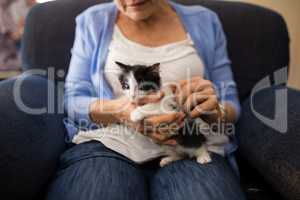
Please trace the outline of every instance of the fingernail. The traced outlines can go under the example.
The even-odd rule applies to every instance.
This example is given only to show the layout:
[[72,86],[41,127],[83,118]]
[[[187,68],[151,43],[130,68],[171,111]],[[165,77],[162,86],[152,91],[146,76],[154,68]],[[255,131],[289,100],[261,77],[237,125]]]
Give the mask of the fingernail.
[[186,114],[183,112],[181,112],[182,117],[184,118]]
[[169,140],[165,142],[164,143],[164,144],[173,146],[177,145],[177,144],[176,140]]
[[151,125],[151,120],[145,119],[144,122],[145,125]]
[[181,122],[179,126],[181,128],[183,128],[185,123],[183,122]]

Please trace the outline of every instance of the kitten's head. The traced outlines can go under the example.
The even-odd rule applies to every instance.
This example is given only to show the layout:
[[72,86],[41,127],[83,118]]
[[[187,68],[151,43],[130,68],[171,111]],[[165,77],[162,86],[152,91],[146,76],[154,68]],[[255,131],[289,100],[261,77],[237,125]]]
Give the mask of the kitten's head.
[[122,72],[119,77],[119,80],[121,84],[122,88],[127,96],[133,101],[137,98],[159,90],[161,85],[161,80],[159,71],[160,65],[159,63],[155,64],[151,66],[139,65],[128,65],[118,62],[115,63],[121,68]]

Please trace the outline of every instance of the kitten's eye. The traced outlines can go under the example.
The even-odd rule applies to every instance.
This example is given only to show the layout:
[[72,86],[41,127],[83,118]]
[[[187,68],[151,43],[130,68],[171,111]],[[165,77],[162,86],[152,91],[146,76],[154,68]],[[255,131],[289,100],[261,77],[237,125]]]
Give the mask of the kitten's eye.
[[154,91],[158,89],[159,88],[155,86],[157,85],[151,84],[147,83],[149,84],[143,84],[139,86],[139,89],[144,91],[148,91],[153,90]]
[[119,76],[119,79],[122,89],[126,90],[124,89],[129,89],[129,87],[128,80],[124,77],[126,76],[122,74]]
[[126,82],[125,81],[122,85],[123,89],[129,89],[130,88],[128,83]]

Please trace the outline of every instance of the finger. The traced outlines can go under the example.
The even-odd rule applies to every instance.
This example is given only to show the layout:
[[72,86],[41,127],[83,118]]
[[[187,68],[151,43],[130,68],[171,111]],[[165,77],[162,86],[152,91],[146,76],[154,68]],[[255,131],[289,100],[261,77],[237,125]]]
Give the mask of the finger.
[[170,84],[165,87],[169,87],[173,93],[177,93],[176,92],[178,89],[178,85],[174,84]]
[[178,144],[176,140],[172,139],[168,140],[162,143],[165,145],[169,145],[174,146]]
[[185,102],[183,106],[183,110],[186,112],[189,112],[195,108],[195,106],[196,106],[205,101],[210,97],[206,95],[202,95],[201,93],[194,93],[190,95]]
[[122,96],[121,98],[117,99],[118,103],[117,101],[118,105],[120,105],[121,110],[125,110],[130,107],[135,105],[130,101],[129,100],[126,96]]
[[187,98],[193,93],[198,92],[202,92],[207,88],[211,88],[211,84],[210,81],[202,80],[200,80],[198,81],[195,80],[182,86],[180,90],[177,90],[176,94],[176,98],[177,102],[181,105],[183,105]]
[[124,120],[123,125],[124,125],[128,127],[130,127],[137,132],[144,133],[145,129],[144,131],[144,125],[143,127],[142,123],[137,123],[125,121]]
[[166,114],[155,116],[150,117],[146,119],[145,118],[145,123],[152,126],[156,127],[161,124],[164,123],[168,124],[169,123],[176,121],[178,117],[181,117],[179,116],[183,114],[181,113],[172,113],[170,114]]
[[192,92],[200,92],[205,93],[214,88],[213,87],[213,86],[211,82],[207,80],[202,79],[202,80],[197,81],[193,81],[191,84]]
[[171,136],[175,134],[176,134],[176,133],[181,127],[179,126],[183,123],[182,122],[178,123],[176,122],[174,122],[170,124],[163,124],[162,126],[162,124],[156,128],[157,132],[162,133],[160,134]]
[[189,82],[192,82],[204,80],[201,76],[195,76],[190,79],[180,80],[179,82],[180,86],[183,86]]
[[194,107],[208,99],[211,96],[215,96],[215,92],[214,88],[210,87],[206,87],[208,88],[205,88],[201,91],[192,93],[186,100],[183,105],[183,110],[186,112],[190,112]]
[[145,123],[144,128],[144,130],[148,132],[148,133],[157,132],[161,134],[162,134],[170,136],[175,134],[178,130],[184,126],[184,124],[185,114],[181,112],[176,120],[169,123],[167,123],[165,122],[152,125],[148,123]]
[[185,113],[181,112],[180,111],[180,115],[177,119],[175,123],[173,123],[174,125],[174,129],[172,126],[173,130],[172,128],[173,133],[175,131],[177,131],[184,126],[184,122],[186,115]]
[[184,120],[186,116],[184,112],[180,112],[178,117],[176,121],[178,124],[181,124]]
[[163,98],[164,94],[164,92],[162,91],[160,91],[158,92],[144,96],[138,99],[137,102],[138,105],[144,105],[150,103],[155,103],[159,101]]
[[203,95],[215,95],[216,93],[215,94],[215,89],[212,87],[207,87],[203,89],[203,90],[196,92]]
[[148,135],[150,136],[149,137],[155,141],[157,143],[161,144],[165,141],[168,140],[169,137],[166,135],[158,133],[152,133]]
[[193,118],[199,117],[201,115],[207,112],[208,112],[212,111],[216,109],[218,104],[218,101],[216,97],[211,97],[211,98],[195,107],[191,113],[190,111],[190,116]]
[[133,125],[135,126],[137,131],[144,134],[146,131],[145,126],[144,128],[143,124],[140,123],[138,124]]

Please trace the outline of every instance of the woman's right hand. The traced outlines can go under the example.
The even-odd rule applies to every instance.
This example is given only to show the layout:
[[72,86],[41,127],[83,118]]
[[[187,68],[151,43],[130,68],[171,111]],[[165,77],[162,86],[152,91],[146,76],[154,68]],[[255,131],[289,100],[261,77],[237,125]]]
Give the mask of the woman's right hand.
[[164,94],[160,92],[161,93],[152,94],[139,99],[135,102],[131,102],[125,97],[120,98],[118,104],[124,109],[121,111],[116,113],[117,118],[125,125],[130,127],[143,134],[149,137],[154,141],[159,144],[167,144],[174,145],[177,143],[169,138],[173,136],[170,133],[182,127],[185,115],[185,114],[181,112],[168,114],[163,114],[155,116],[151,116],[139,122],[132,122],[130,118],[131,112],[139,106],[160,101]]
[[127,126],[139,132],[143,131],[142,130],[142,122],[133,122],[131,119],[131,112],[135,110],[138,106],[139,105],[134,102],[132,102],[125,96],[118,98],[117,100],[116,98],[115,104],[116,104],[115,108],[116,108],[113,115],[114,115],[118,122],[118,123],[122,123],[122,124]]
[[91,120],[95,123],[100,124],[107,125],[115,123],[121,123],[137,130],[138,131],[143,131],[142,122],[135,123],[131,121],[130,116],[132,111],[136,109],[139,106],[160,101],[163,96],[163,92],[159,92],[154,94],[148,95],[141,98],[134,102],[130,101],[128,97],[124,96],[117,99],[109,100],[100,99],[95,101],[96,102],[91,103],[89,110],[90,110],[89,115]]
[[134,129],[135,130],[144,134],[146,134],[146,129],[144,126],[144,121],[134,122],[131,119],[131,112],[133,112],[138,106],[142,106],[146,104],[153,103],[160,101],[163,96],[164,96],[163,92],[159,92],[157,93],[151,94],[140,98],[133,102],[128,99],[128,97],[124,96],[119,98],[115,100],[115,108],[114,115],[118,121],[118,122],[123,124]]
[[[160,101],[164,94],[161,92],[158,93],[149,95],[143,97],[139,99],[134,102],[131,101],[125,96],[112,100],[99,100],[93,103],[90,108],[90,116],[93,122],[102,124],[121,123],[153,139],[156,143],[163,144],[175,144],[176,141],[170,140],[171,135],[169,134],[170,130],[175,126],[179,127],[183,122],[184,118],[184,113],[161,114],[163,115],[153,116],[149,117],[142,121],[138,122],[132,122],[130,116],[132,111],[138,107],[150,103],[154,103]],[[160,128],[159,125],[167,125],[167,128]]]

